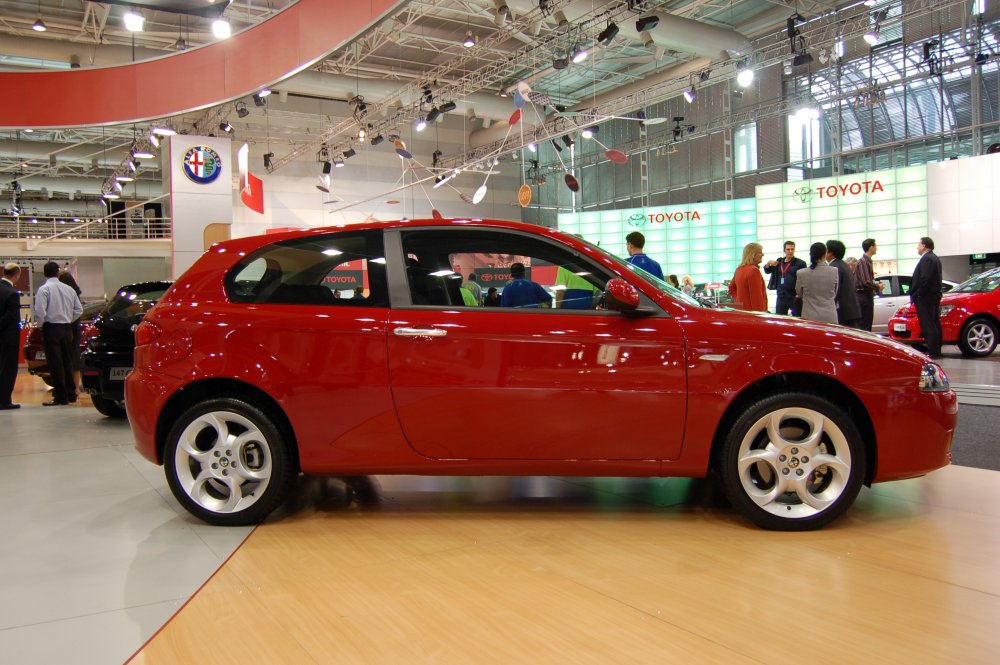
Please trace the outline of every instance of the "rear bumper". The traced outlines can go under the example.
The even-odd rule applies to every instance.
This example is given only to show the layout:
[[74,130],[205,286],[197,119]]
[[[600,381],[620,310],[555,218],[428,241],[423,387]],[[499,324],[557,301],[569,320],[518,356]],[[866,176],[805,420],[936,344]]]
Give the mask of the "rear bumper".
[[142,405],[135,408],[127,408],[129,420],[137,451],[148,460],[159,465],[163,463],[156,439],[156,416],[160,413],[169,396],[168,385],[157,379],[156,375],[141,369],[134,369],[125,381],[125,397],[126,405]]
[[117,354],[113,353],[103,354],[83,353],[81,357],[81,380],[84,392],[110,400],[119,401],[124,400],[124,384],[125,376],[132,368],[133,358],[131,354]]

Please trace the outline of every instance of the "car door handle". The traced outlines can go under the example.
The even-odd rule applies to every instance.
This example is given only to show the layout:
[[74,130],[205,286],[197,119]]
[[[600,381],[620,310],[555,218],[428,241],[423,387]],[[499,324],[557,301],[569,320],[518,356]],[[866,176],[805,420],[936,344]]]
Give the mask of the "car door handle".
[[393,333],[398,336],[409,337],[442,337],[447,335],[447,331],[440,329],[432,329],[410,328],[401,327],[394,329]]

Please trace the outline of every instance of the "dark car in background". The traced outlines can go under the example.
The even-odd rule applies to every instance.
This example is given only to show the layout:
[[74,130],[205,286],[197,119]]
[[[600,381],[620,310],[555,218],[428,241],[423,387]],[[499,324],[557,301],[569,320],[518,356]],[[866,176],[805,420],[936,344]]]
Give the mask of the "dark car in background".
[[81,378],[84,391],[90,394],[94,406],[101,414],[111,417],[124,417],[124,378],[132,368],[135,345],[134,331],[147,312],[163,295],[171,285],[171,281],[152,281],[123,286],[92,323],[83,336],[83,351],[81,355]]
[[[26,327],[25,342],[23,348],[25,363],[29,374],[40,377],[47,385],[52,386],[50,372],[43,344],[42,327],[35,322],[30,322]],[[105,309],[108,302],[101,300],[83,304],[83,312],[81,316],[82,330],[80,351],[84,350],[84,341],[88,336],[93,319]]]

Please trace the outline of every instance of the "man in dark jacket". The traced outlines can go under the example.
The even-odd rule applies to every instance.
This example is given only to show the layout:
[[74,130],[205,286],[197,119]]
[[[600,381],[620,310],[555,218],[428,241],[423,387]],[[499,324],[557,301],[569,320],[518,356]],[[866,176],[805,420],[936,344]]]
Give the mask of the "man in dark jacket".
[[776,291],[776,313],[782,315],[801,316],[801,300],[796,298],[796,273],[801,269],[806,267],[806,262],[794,256],[796,244],[792,241],[785,241],[784,246],[784,257],[781,261],[774,260],[768,261],[764,267],[764,272],[770,275],[768,289]]
[[20,295],[15,286],[20,273],[20,267],[14,263],[7,263],[3,268],[3,277],[0,281],[0,410],[8,410],[21,408],[19,404],[12,403],[12,394],[17,377],[20,340]]
[[838,321],[841,325],[860,329],[861,319],[861,309],[856,296],[856,286],[853,272],[843,259],[846,252],[846,246],[839,240],[830,240],[826,242],[828,251],[827,258],[830,265],[838,269],[839,281],[836,299],[837,303]]
[[941,358],[941,343],[942,331],[940,321],[940,304],[942,292],[942,268],[940,260],[934,253],[934,241],[928,237],[922,237],[917,246],[917,250],[921,257],[916,266],[912,276],[909,294],[911,302],[914,304],[925,343],[928,349],[928,355],[934,359]]

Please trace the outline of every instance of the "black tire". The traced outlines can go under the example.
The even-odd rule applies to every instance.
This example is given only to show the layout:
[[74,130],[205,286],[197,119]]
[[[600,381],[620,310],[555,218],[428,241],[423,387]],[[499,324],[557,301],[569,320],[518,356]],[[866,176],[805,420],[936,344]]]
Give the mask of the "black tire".
[[965,323],[959,335],[958,345],[963,355],[971,357],[984,357],[990,355],[996,349],[1000,332],[996,323],[989,319],[980,317],[971,319]]
[[766,529],[786,531],[802,531],[820,528],[840,516],[854,501],[860,489],[866,469],[865,448],[856,425],[844,411],[824,398],[809,393],[790,393],[769,396],[753,403],[738,416],[725,438],[719,459],[719,471],[728,497],[735,508],[758,526]]
[[295,475],[288,440],[269,414],[249,403],[236,398],[218,398],[197,404],[185,411],[168,433],[164,453],[164,466],[168,483],[173,494],[189,513],[210,524],[221,526],[256,525],[281,504],[287,494]]
[[91,400],[96,410],[103,415],[110,418],[126,418],[126,411],[116,401],[94,395],[92,395]]

